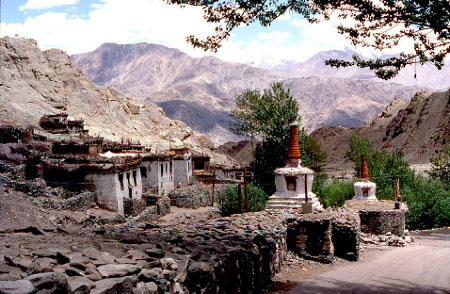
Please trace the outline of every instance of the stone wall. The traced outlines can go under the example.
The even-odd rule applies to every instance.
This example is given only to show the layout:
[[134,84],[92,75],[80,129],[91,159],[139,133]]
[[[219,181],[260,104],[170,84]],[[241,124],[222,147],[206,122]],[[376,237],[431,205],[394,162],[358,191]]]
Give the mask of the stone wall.
[[360,235],[360,221],[359,214],[355,211],[347,211],[343,209],[338,209],[333,212],[334,217],[333,226],[332,239],[334,246],[335,251],[335,255],[345,259],[354,261],[358,260],[359,256],[359,247],[361,238]]
[[[212,204],[212,185],[208,185],[201,183],[196,184],[180,188],[168,193],[168,196],[171,200],[171,205],[178,207],[185,208],[197,208],[207,206]],[[220,189],[219,185],[215,185],[217,186],[216,191]]]
[[281,224],[286,216],[285,212],[276,211],[270,212],[264,211],[217,219],[202,219],[194,222],[190,219],[181,220],[175,224],[160,226],[154,223],[145,223],[138,226],[122,225],[106,226],[90,229],[86,228],[76,231],[72,235],[49,231],[33,237],[39,238],[39,242],[25,242],[30,236],[23,233],[6,235],[0,234],[0,255],[5,257],[0,262],[3,271],[0,272],[0,291],[13,288],[16,293],[38,293],[53,289],[59,293],[261,293],[281,266],[286,256],[286,228]]
[[140,199],[135,199],[125,198],[123,199],[124,209],[124,214],[127,216],[135,216],[143,212],[146,208],[146,203],[145,201]]
[[287,239],[288,249],[293,251],[303,257],[310,259],[317,260],[322,262],[331,263],[334,257],[334,246],[332,241],[333,223],[333,219],[329,217],[311,219],[307,217],[305,219],[301,218],[294,220],[288,222]]
[[378,235],[386,235],[387,233],[391,233],[398,236],[405,236],[405,212],[401,210],[360,210],[359,213],[361,220],[361,231],[364,233],[368,233]]
[[294,252],[305,258],[316,260],[323,262],[332,262],[335,255],[349,260],[357,260],[359,256],[360,232],[360,220],[357,211],[349,209],[338,208],[333,210],[328,209],[322,213],[316,214],[298,215],[296,216],[292,215],[287,218],[287,240],[288,248]]

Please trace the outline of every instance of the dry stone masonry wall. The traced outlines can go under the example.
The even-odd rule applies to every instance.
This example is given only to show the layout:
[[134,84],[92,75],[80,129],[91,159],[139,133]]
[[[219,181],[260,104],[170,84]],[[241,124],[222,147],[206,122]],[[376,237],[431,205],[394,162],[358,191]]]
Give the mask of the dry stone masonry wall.
[[69,234],[67,230],[18,230],[14,232],[0,232],[0,294],[10,290],[19,293],[34,293],[48,289],[48,293],[132,293],[137,290],[146,293],[260,293],[283,263],[286,253],[286,228],[281,224],[286,216],[284,212],[268,211],[212,220],[202,220],[195,223],[187,219],[175,225],[160,225],[153,223],[147,223],[139,227],[126,225],[92,228],[80,228]]

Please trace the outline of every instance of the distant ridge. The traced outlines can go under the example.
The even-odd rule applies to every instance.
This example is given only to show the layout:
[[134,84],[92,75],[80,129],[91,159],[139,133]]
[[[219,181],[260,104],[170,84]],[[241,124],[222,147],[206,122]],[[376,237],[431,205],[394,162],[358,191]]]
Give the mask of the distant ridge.
[[417,93],[408,104],[397,99],[392,101],[376,118],[367,122],[361,127],[354,128],[330,127],[324,127],[316,130],[310,135],[318,140],[322,147],[328,154],[328,166],[340,166],[346,162],[345,153],[348,148],[348,142],[351,134],[367,138],[376,148],[390,151],[399,150],[404,154],[406,160],[411,164],[419,164],[428,163],[450,140],[450,90],[443,92],[433,92],[429,91]]
[[240,139],[228,130],[229,117],[227,112],[233,107],[235,97],[245,89],[259,89],[268,88],[271,83],[281,81],[291,89],[291,93],[298,100],[304,125],[311,131],[321,126],[338,125],[346,127],[360,126],[366,121],[378,113],[395,97],[407,101],[418,91],[426,90],[422,87],[408,86],[397,83],[381,81],[377,79],[357,79],[346,77],[325,76],[281,77],[268,71],[242,64],[226,62],[214,57],[193,58],[178,50],[159,45],[143,43],[128,45],[108,43],[91,52],[71,56],[72,61],[80,67],[85,75],[98,84],[104,86],[113,85],[126,94],[149,103],[156,103],[162,107],[169,117],[181,120],[191,125],[193,129],[207,134],[216,144]]

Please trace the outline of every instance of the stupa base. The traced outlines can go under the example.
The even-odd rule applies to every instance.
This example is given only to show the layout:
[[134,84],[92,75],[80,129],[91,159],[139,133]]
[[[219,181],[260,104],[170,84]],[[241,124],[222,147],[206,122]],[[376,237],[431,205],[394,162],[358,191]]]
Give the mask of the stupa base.
[[[304,197],[283,197],[274,195],[269,198],[269,200],[266,205],[266,209],[301,209],[303,204],[306,202]],[[315,197],[308,197],[308,201],[307,202],[312,204],[312,209],[315,211],[319,211],[323,210],[323,208],[319,201],[317,197],[313,196]]]

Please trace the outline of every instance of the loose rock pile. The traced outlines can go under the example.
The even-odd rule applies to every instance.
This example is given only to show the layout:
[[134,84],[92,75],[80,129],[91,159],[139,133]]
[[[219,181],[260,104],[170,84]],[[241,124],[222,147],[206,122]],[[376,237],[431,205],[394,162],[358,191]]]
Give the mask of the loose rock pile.
[[207,206],[213,204],[212,195],[212,185],[206,185],[200,182],[196,184],[188,186],[183,187],[175,190],[168,193],[168,196],[171,200],[171,205],[182,208],[197,208]]
[[269,283],[272,276],[281,266],[286,254],[286,228],[281,224],[286,216],[285,212],[273,211],[266,211],[212,220],[205,220],[194,223],[188,219],[177,224],[164,226],[152,223],[147,223],[138,227],[120,225],[94,228],[84,228],[69,234],[63,228],[31,236],[29,232],[0,232],[0,293],[35,293],[46,288],[46,293],[114,293],[187,293],[210,293],[224,292],[259,293]]

